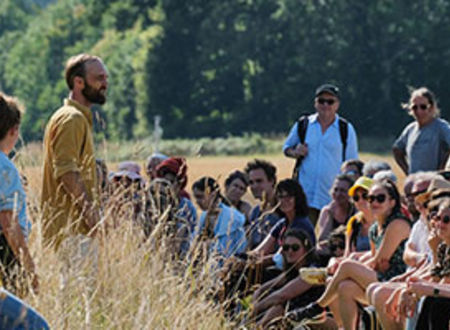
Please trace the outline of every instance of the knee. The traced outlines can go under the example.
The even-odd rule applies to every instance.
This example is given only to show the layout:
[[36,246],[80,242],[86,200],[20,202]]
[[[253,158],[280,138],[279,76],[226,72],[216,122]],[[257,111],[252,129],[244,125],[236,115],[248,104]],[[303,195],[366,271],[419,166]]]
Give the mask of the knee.
[[366,289],[366,297],[370,304],[374,304],[374,301],[376,290],[381,287],[379,286],[381,285],[379,282],[375,282],[370,284],[369,285]]
[[359,287],[356,283],[350,280],[346,280],[339,283],[338,288],[338,296],[344,298],[350,298],[354,297],[355,292]]
[[373,306],[378,310],[376,311],[384,311],[385,304],[388,300],[393,291],[389,289],[389,288],[382,285],[380,285],[374,289],[370,298],[371,298],[370,302],[371,302]]

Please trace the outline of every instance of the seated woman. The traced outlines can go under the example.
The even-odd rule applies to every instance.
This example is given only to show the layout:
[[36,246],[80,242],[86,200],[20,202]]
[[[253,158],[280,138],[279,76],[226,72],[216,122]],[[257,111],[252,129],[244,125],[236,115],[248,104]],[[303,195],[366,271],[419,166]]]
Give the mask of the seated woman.
[[367,200],[368,192],[373,183],[372,179],[365,177],[360,177],[350,189],[349,191],[349,195],[352,199],[355,207],[359,212],[352,216],[347,223],[346,240],[346,244],[344,256],[347,257],[354,252],[362,252],[370,250],[369,233],[369,229],[374,221],[370,207],[370,206]]
[[252,208],[250,204],[242,199],[247,190],[249,184],[247,176],[244,172],[237,170],[231,172],[225,181],[225,196],[227,201],[240,212],[246,217],[246,221],[248,222],[250,214]]
[[[434,210],[437,206],[438,211],[431,214],[430,219],[433,226],[437,230],[437,234],[442,241],[437,248],[433,249],[434,259],[433,266],[421,274],[417,272],[407,278],[405,282],[391,284],[393,290],[389,291],[384,288],[378,288],[372,294],[376,309],[379,314],[381,323],[385,328],[392,329],[403,329],[405,325],[403,321],[407,318],[407,328],[415,327],[417,329],[440,329],[444,325],[448,325],[450,317],[450,300],[448,295],[446,299],[441,298],[445,295],[445,288],[448,288],[450,283],[450,198],[444,197],[430,202],[430,208]],[[433,239],[433,234],[431,231],[429,239]],[[386,293],[391,293],[390,297],[386,297]],[[425,299],[428,295],[430,298]],[[417,304],[420,299],[421,303]],[[418,311],[419,315],[415,315]]]
[[283,234],[289,229],[296,228],[303,230],[309,235],[312,243],[316,244],[314,229],[308,217],[308,206],[306,200],[306,196],[302,188],[297,181],[290,179],[286,179],[279,182],[276,187],[276,196],[279,202],[279,210],[284,216],[275,224],[270,233],[252,253],[261,256],[271,255],[277,252],[282,243]]
[[395,184],[390,181],[375,181],[369,191],[368,199],[372,214],[376,220],[369,230],[369,235],[371,243],[371,254],[366,260],[362,259],[358,261],[346,259],[341,263],[328,284],[324,293],[316,302],[287,314],[287,319],[291,321],[301,321],[323,315],[327,306],[337,298],[339,302],[339,313],[345,330],[355,328],[358,312],[357,303],[367,304],[365,293],[366,288],[372,283],[379,281],[385,281],[405,271],[406,267],[402,259],[404,245],[409,235],[411,226],[409,221],[400,211],[400,196]]
[[317,254],[320,256],[322,264],[326,264],[330,257],[330,253],[328,245],[328,240],[332,231],[341,225],[345,225],[351,216],[355,213],[355,209],[349,198],[348,192],[350,188],[354,183],[351,177],[342,173],[336,177],[330,191],[333,200],[321,210],[318,222],[318,235]]
[[300,268],[311,266],[314,258],[313,250],[314,246],[311,242],[310,235],[299,229],[290,229],[285,233],[283,238],[282,253],[284,261],[283,272],[276,278],[263,284],[253,295],[253,313],[258,319],[258,325],[264,327],[275,318],[282,316],[287,308],[290,310],[296,308],[302,307],[315,300],[322,294],[323,288],[308,284],[301,279],[298,274]]
[[220,188],[216,180],[210,177],[202,177],[192,185],[193,196],[197,204],[203,211],[194,232],[194,238],[211,243],[210,252],[215,253],[225,258],[227,258],[233,255],[243,253],[246,247],[246,241],[244,228],[245,218],[239,211],[224,204],[223,197],[220,193]]

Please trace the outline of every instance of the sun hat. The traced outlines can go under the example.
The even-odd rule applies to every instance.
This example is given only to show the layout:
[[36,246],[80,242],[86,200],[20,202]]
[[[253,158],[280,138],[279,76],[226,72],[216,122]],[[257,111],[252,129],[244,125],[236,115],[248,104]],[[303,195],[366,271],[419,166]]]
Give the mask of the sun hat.
[[431,181],[429,186],[426,192],[420,194],[415,197],[415,202],[420,203],[418,204],[423,204],[429,201],[431,196],[434,191],[439,190],[446,190],[450,189],[450,182],[446,180],[443,178],[436,178]]
[[362,176],[357,179],[357,180],[349,190],[348,192],[349,196],[353,197],[355,192],[358,188],[361,188],[368,191],[372,185],[373,184],[373,180],[367,177],[363,176]]
[[111,174],[111,178],[126,177],[134,181],[141,181],[143,177],[139,174],[141,169],[139,165],[139,164],[133,161],[125,161],[120,163],[118,167],[118,171]]

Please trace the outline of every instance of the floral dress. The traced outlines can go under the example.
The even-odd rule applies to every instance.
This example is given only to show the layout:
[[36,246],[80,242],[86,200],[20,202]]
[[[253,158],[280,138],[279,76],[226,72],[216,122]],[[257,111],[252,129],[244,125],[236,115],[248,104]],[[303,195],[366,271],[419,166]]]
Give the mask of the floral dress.
[[431,271],[431,274],[434,276],[441,278],[441,279],[447,276],[450,276],[450,246],[446,245],[443,241],[438,247],[437,252],[437,262],[436,264]]

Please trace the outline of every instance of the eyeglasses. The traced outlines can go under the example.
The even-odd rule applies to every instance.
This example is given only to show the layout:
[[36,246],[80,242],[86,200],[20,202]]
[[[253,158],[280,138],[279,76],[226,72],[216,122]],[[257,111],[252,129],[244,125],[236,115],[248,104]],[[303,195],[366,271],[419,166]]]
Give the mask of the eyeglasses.
[[300,248],[300,245],[298,244],[294,244],[288,245],[290,244],[285,244],[282,246],[282,250],[285,252],[289,251],[289,249],[292,249],[293,252],[297,252]]
[[376,201],[381,204],[382,203],[384,203],[386,201],[387,197],[385,194],[379,194],[377,195],[368,195],[367,197],[367,201],[368,199],[369,203],[374,203],[372,202]]
[[433,218],[437,221],[441,221],[445,224],[446,224],[450,223],[450,217],[447,215],[443,217],[436,216]]
[[325,104],[327,104],[331,106],[332,105],[337,101],[333,99],[319,98],[318,99],[318,103],[322,105]]
[[365,192],[360,195],[356,194],[352,197],[352,198],[354,202],[358,202],[360,199],[367,200],[368,198],[368,194]]
[[429,108],[430,104],[415,104],[411,106],[411,108],[413,111],[417,111],[418,109],[423,110],[425,110]]

